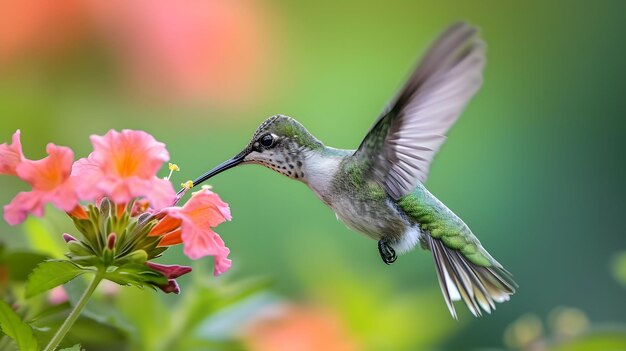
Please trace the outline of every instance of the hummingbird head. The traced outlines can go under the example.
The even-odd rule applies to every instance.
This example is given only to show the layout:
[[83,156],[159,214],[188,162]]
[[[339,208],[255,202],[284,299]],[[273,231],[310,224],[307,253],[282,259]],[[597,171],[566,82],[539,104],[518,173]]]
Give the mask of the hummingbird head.
[[198,185],[208,179],[226,170],[241,164],[259,164],[293,179],[300,179],[304,177],[302,166],[308,153],[323,149],[324,145],[318,140],[303,126],[293,118],[280,114],[269,117],[257,128],[250,141],[240,153],[207,172],[192,182],[194,186]]

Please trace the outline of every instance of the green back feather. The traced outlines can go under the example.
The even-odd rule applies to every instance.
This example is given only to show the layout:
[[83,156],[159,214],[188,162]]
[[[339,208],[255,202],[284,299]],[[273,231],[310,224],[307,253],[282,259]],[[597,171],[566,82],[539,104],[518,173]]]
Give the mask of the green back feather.
[[459,251],[470,261],[478,266],[489,267],[494,265],[493,260],[483,248],[479,241],[473,234],[465,223],[427,190],[427,189],[420,184],[412,193],[406,195],[398,200],[397,203],[404,212],[414,221],[419,225],[422,231],[443,242],[446,247]]

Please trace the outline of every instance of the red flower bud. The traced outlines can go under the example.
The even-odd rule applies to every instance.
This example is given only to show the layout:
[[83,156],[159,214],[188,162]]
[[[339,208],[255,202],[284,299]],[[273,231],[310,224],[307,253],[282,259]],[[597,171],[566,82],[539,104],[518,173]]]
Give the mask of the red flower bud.
[[117,237],[115,233],[110,233],[107,240],[107,247],[109,250],[113,250],[115,247]]
[[65,242],[68,243],[71,241],[76,241],[78,240],[69,234],[68,233],[64,233],[63,236],[62,236]]
[[170,279],[166,285],[159,286],[159,287],[163,292],[168,293],[173,293],[178,294],[180,293],[180,289],[176,280],[172,279]]
[[146,262],[145,264],[146,266],[163,274],[166,278],[171,279],[175,279],[179,277],[192,271],[192,268],[187,266],[173,265],[165,265],[152,262]]

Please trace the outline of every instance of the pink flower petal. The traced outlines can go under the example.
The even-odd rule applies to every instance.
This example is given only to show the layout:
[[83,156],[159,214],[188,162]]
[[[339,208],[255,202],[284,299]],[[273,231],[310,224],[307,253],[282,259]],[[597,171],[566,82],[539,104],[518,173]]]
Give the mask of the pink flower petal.
[[184,245],[184,252],[190,259],[197,259],[205,256],[210,255],[215,257],[215,262],[214,275],[222,274],[230,268],[231,262],[227,257],[230,251],[225,245],[220,236],[211,229],[224,221],[231,218],[230,211],[228,205],[220,199],[218,195],[207,189],[205,189],[195,193],[183,207],[172,207],[162,210],[170,216],[181,220],[182,238]]
[[81,200],[93,201],[98,200],[104,195],[98,186],[98,183],[105,177],[98,165],[94,163],[90,156],[89,158],[82,158],[73,163],[72,170],[72,178],[76,179],[77,191]]
[[7,145],[6,143],[0,144],[0,174],[16,175],[16,168],[18,164],[22,162],[25,158],[22,152],[22,148],[20,138],[20,131],[19,129],[13,134],[12,141],[12,145]]
[[155,210],[171,205],[175,200],[176,194],[170,182],[156,177],[157,172],[164,162],[169,159],[169,155],[163,143],[158,142],[148,133],[141,131],[124,130],[120,132],[112,130],[103,136],[92,136],[91,139],[95,150],[86,159],[82,159],[76,162],[73,169],[73,174],[78,180],[79,187],[78,191],[82,199],[93,200],[106,196],[116,203],[127,203],[138,196],[147,199]]
[[154,177],[153,179],[145,180],[135,180],[130,182],[130,194],[134,197],[142,197],[148,200],[155,211],[170,206],[174,203],[176,197],[176,193],[170,181]]
[[46,148],[48,156],[40,160],[33,161],[29,160],[25,160],[16,167],[16,172],[19,177],[33,186],[34,189],[41,190],[50,190],[57,187],[68,179],[70,175],[74,155],[72,150],[66,147],[59,146],[49,143]]
[[101,167],[104,173],[117,176],[121,178],[125,178],[133,176],[146,179],[154,177],[163,163],[169,160],[169,154],[166,149],[164,144],[156,141],[153,136],[143,131],[125,130],[118,132],[114,130],[110,130],[106,135],[100,136],[93,135],[91,138],[94,148],[94,152],[92,153],[93,161]]
[[210,229],[201,229],[192,223],[186,223],[183,220],[182,231],[182,238],[184,245],[184,253],[190,258],[195,260],[205,256],[227,257],[230,252],[219,235]]
[[223,241],[220,236],[216,234],[215,240],[218,241],[218,245],[223,246],[225,250],[221,250],[220,255],[215,255],[214,262],[214,276],[218,276],[224,273],[229,270],[232,265],[232,261],[229,259],[227,257],[230,251],[225,245]]
[[48,156],[38,161],[24,160],[16,167],[16,174],[25,181],[32,185],[33,191],[19,193],[9,204],[4,207],[5,211],[4,217],[9,224],[14,225],[23,222],[29,213],[39,217],[43,215],[45,205],[50,203],[67,212],[72,211],[79,203],[73,180],[70,175],[73,153],[69,148],[48,144],[47,148]]
[[4,206],[4,218],[7,223],[11,225],[16,225],[21,223],[25,220],[29,213],[39,217],[43,216],[43,209],[42,192],[32,191],[30,192],[20,192],[9,204]]

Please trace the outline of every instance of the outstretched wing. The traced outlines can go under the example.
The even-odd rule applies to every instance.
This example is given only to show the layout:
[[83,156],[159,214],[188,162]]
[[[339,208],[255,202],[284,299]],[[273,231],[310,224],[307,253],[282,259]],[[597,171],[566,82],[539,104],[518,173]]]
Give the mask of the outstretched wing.
[[424,182],[427,177],[431,161],[445,140],[445,134],[458,118],[464,107],[481,85],[484,62],[484,44],[477,35],[477,30],[465,23],[458,23],[447,29],[432,46],[420,64],[415,70],[399,93],[381,115],[353,155],[369,165],[373,175],[386,189],[390,196],[397,199],[413,190],[418,182]]

